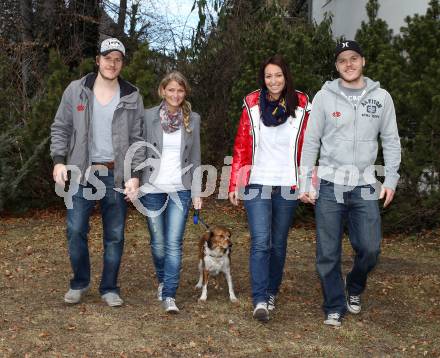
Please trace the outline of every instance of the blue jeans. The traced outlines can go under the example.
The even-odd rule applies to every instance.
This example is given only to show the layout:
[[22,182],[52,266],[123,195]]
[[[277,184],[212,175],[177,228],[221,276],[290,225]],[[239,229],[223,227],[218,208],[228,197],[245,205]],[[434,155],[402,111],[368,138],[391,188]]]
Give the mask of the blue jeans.
[[147,215],[147,223],[151,239],[150,244],[157,278],[159,282],[163,284],[162,298],[169,297],[174,298],[179,284],[182,256],[183,240],[185,228],[191,201],[191,190],[183,190],[175,193],[150,193],[140,198],[143,205],[149,212]]
[[350,273],[346,276],[346,286],[350,295],[359,295],[365,290],[368,273],[375,267],[380,251],[380,246],[382,238],[381,231],[381,220],[377,197],[371,185],[348,187],[334,184],[325,180],[321,180],[318,198],[316,204],[315,212],[317,233],[316,260],[317,270],[321,280],[324,298],[323,309],[325,314],[337,312],[343,315],[346,311],[346,304],[344,288],[344,282],[341,271],[342,236],[345,222],[347,223],[350,242],[355,252],[354,263]]
[[[103,268],[99,290],[101,295],[110,292],[119,292],[119,287],[117,287],[117,281],[120,264],[123,251],[125,222],[127,206],[123,194],[119,193],[114,190],[114,181],[113,170],[108,170],[108,176],[101,176],[95,171],[95,176],[105,184],[105,196],[99,200],[103,229],[103,243],[104,247],[103,264]],[[90,265],[88,245],[89,219],[97,200],[89,200],[84,197],[84,191],[95,188],[88,183],[87,186],[79,185],[78,191],[72,198],[73,204],[73,208],[67,210],[67,234],[69,255],[74,276],[70,283],[71,289],[79,289],[87,287],[90,283]],[[95,190],[90,193],[95,193]]]
[[251,237],[250,260],[249,259],[253,305],[266,301],[269,295],[277,295],[282,279],[286,255],[287,243],[287,238],[290,226],[292,224],[296,208],[298,204],[294,190],[289,187],[269,186],[265,186],[257,184],[251,184],[245,187],[245,193],[244,203],[247,214]]

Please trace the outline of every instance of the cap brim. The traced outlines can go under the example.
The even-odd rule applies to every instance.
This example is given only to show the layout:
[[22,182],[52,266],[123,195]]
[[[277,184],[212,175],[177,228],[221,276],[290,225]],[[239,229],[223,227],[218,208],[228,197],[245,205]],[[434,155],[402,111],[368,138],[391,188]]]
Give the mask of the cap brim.
[[363,53],[360,52],[360,51],[353,49],[342,49],[342,50],[336,53],[335,54],[335,61],[339,55],[343,52],[350,50],[355,52],[359,54],[362,57],[364,57]]
[[117,49],[110,49],[112,50],[108,50],[100,53],[100,55],[104,55],[104,56],[112,52],[116,51],[121,53],[124,58],[125,56],[125,54],[121,51]]

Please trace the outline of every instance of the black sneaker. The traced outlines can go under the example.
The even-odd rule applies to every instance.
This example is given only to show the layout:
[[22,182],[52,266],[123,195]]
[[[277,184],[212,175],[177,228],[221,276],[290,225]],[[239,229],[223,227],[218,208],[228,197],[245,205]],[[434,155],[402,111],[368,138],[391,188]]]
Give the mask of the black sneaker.
[[347,286],[347,281],[345,278],[345,287],[346,305],[349,312],[353,314],[359,314],[361,311],[361,296],[359,295],[350,295]]
[[327,314],[326,321],[325,319],[324,324],[332,326],[337,327],[341,326],[341,317],[340,313],[334,312],[335,313],[331,313]]
[[360,295],[348,295],[347,293],[347,308],[350,313],[355,314],[359,314],[361,311],[361,302]]

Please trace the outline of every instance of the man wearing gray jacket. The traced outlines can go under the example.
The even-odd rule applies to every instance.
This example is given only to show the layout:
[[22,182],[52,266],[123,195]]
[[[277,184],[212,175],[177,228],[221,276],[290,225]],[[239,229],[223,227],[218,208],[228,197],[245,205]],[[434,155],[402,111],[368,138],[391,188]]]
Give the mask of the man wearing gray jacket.
[[[317,232],[317,256],[316,263],[322,286],[324,298],[323,308],[325,315],[325,325],[340,326],[342,318],[348,309],[349,313],[358,314],[361,310],[361,295],[366,286],[367,276],[377,263],[382,238],[381,231],[381,223],[378,199],[384,199],[384,207],[388,206],[393,199],[395,190],[399,177],[398,173],[401,157],[401,150],[393,101],[389,93],[380,87],[379,83],[363,76],[363,69],[365,62],[361,48],[355,41],[345,41],[338,44],[335,50],[335,66],[341,78],[326,82],[314,99],[302,150],[299,200],[315,205],[315,213]],[[341,272],[342,237],[345,222],[348,226],[349,238],[355,254],[353,267],[344,279]],[[385,167],[374,166],[378,150],[378,136],[381,140]],[[376,173],[385,177],[383,184],[378,183]],[[319,166],[313,170],[319,153]]]
[[89,74],[79,80],[74,81],[66,88],[51,128],[51,156],[54,162],[53,178],[57,185],[64,187],[66,182],[70,181],[70,189],[75,188],[71,206],[67,211],[67,230],[68,248],[73,275],[68,292],[64,295],[64,302],[71,304],[79,303],[90,284],[90,264],[88,246],[89,219],[95,205],[99,201],[103,225],[103,269],[99,289],[102,299],[110,306],[120,306],[124,303],[119,294],[117,280],[123,249],[126,212],[126,200],[134,197],[139,185],[139,180],[134,170],[145,159],[142,151],[136,152],[128,166],[124,166],[125,156],[131,144],[142,140],[142,120],[144,112],[142,99],[137,88],[119,77],[125,55],[125,48],[118,39],[111,38],[102,41],[96,61],[98,72]]

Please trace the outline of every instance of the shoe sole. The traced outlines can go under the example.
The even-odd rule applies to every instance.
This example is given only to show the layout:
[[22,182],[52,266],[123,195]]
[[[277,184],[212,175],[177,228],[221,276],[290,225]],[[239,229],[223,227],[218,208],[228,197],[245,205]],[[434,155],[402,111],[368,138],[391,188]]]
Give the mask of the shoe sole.
[[71,300],[64,298],[64,302],[72,305],[75,304],[77,304],[81,302],[81,300]]
[[357,310],[355,310],[352,308],[351,307],[348,303],[347,301],[347,309],[351,314],[355,314],[355,315],[360,313],[361,311],[361,309]]
[[253,315],[254,319],[255,319],[262,322],[268,322],[269,320],[269,316],[268,312],[263,309],[259,309],[255,311]]
[[105,303],[110,307],[119,307],[123,305],[123,301],[121,301],[109,302],[104,299],[101,300]]
[[171,309],[169,309],[164,311],[167,313],[172,314],[178,314],[179,312],[179,310]]
[[110,307],[121,307],[123,304],[123,302],[113,303],[109,303],[104,300],[105,303]]
[[329,321],[325,320],[324,323],[326,325],[335,327],[339,327],[341,326],[341,322],[335,321]]

